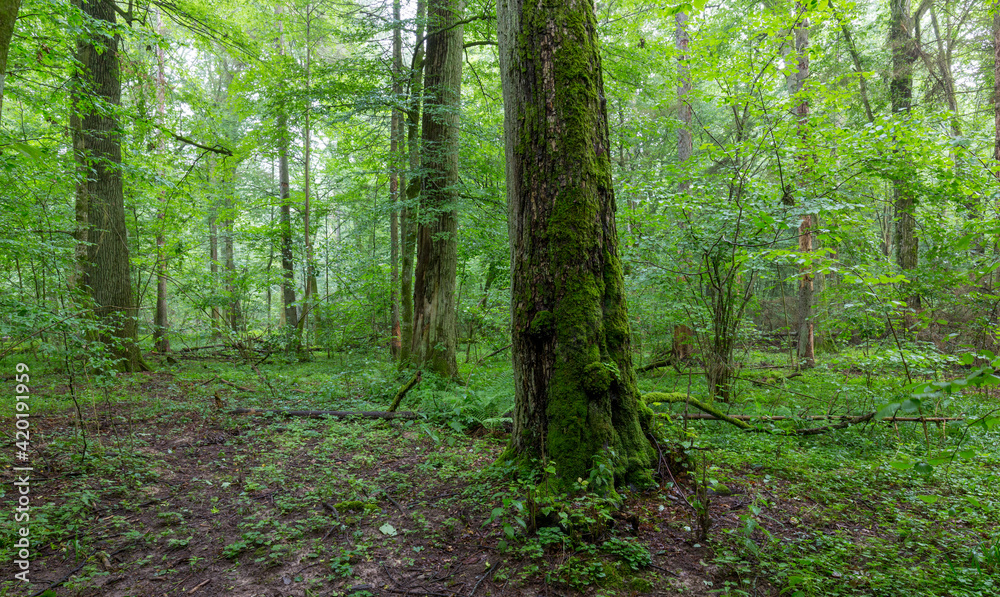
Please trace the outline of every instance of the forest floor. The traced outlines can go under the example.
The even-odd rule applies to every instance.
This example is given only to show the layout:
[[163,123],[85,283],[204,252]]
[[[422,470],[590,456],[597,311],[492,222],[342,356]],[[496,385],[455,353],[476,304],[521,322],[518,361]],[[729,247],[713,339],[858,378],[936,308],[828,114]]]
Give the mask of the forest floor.
[[[428,420],[319,419],[230,413],[234,406],[374,410],[372,397],[399,383],[348,363],[331,377],[329,364],[283,365],[255,374],[224,360],[185,360],[180,366],[116,380],[103,390],[81,384],[73,404],[65,375],[33,375],[31,433],[31,585],[13,580],[14,567],[0,579],[0,595],[93,595],[112,597],[168,595],[295,596],[424,595],[458,597],[517,595],[829,595],[836,594],[993,595],[1000,580],[996,432],[953,434],[954,441],[973,454],[923,474],[905,466],[913,444],[936,442],[937,452],[952,445],[947,434],[924,435],[922,425],[874,425],[816,437],[747,434],[717,422],[677,423],[677,437],[689,442],[692,473],[678,470],[655,491],[623,491],[623,505],[596,498],[569,499],[559,507],[571,515],[566,529],[524,533],[532,486],[490,466],[507,441],[500,425],[484,427],[459,410]],[[0,510],[15,509],[13,427],[6,427]],[[10,515],[0,522],[0,560],[6,560],[18,532]],[[706,486],[708,540],[700,540],[696,479]],[[687,380],[661,373],[643,380],[644,389],[668,390]],[[428,390],[418,399],[448,412],[447,390]],[[771,371],[750,385],[775,384]]]

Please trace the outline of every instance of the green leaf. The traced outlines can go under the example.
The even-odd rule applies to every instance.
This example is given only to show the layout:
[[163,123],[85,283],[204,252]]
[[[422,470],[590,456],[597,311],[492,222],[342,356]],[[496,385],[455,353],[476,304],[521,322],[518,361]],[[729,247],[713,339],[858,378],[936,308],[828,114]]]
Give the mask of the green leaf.
[[964,365],[972,365],[975,360],[975,355],[971,353],[962,353],[959,358],[960,362]]
[[898,470],[907,470],[913,467],[913,463],[909,461],[897,460],[898,461],[893,461],[889,463],[890,466]]
[[939,498],[938,496],[930,495],[918,495],[917,498],[924,502],[928,504],[933,504],[937,502]]
[[930,474],[933,470],[933,466],[926,462],[920,462],[915,465],[914,468],[915,471],[922,474]]
[[395,528],[389,523],[385,523],[378,529],[384,534],[390,536],[396,536],[397,532]]
[[900,407],[900,403],[890,403],[890,404],[883,406],[876,414],[875,419],[882,419],[894,416]]

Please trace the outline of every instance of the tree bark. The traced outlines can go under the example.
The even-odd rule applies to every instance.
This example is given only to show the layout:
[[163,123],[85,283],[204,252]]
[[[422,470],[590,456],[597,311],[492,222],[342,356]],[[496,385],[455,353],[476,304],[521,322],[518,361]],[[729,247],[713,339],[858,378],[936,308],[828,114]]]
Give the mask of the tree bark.
[[[167,308],[167,260],[165,248],[165,222],[167,194],[165,189],[160,191],[158,211],[156,216],[158,226],[155,243],[157,248],[156,261],[157,290],[153,332],[154,350],[160,353],[170,353],[170,345],[168,333],[169,326]],[[157,65],[156,78],[156,96],[158,117],[161,127],[166,125],[166,90],[164,53],[160,45],[156,43],[155,52]],[[162,25],[159,8],[154,8],[155,24],[158,33],[162,36],[165,30]],[[159,142],[160,153],[164,151],[166,146],[163,134],[161,132]]]
[[[913,67],[918,51],[913,45],[912,31],[913,23],[910,12],[910,0],[890,0],[890,33],[889,38],[892,57],[892,76],[890,82],[890,97],[892,113],[897,117],[908,118],[911,110],[913,77]],[[914,270],[918,263],[918,238],[916,234],[915,201],[913,190],[905,179],[899,177],[893,181],[894,207],[894,240],[897,265],[905,272]],[[904,302],[911,311],[918,312],[921,307],[920,296],[909,290]],[[909,313],[906,318],[908,329],[913,323],[913,317]]]
[[[993,157],[995,161],[1000,162],[1000,0],[993,3],[994,9],[994,15],[992,27],[994,60],[994,95],[993,99],[994,105],[994,112],[995,140]],[[998,172],[998,178],[1000,178],[1000,172]]]
[[[83,285],[88,288],[98,319],[108,327],[100,336],[108,346],[122,371],[133,372],[147,369],[141,357],[137,341],[137,308],[132,288],[129,250],[125,220],[123,183],[121,167],[121,132],[113,110],[98,109],[95,103],[89,103],[88,111],[80,116],[80,143],[86,166],[86,183],[88,238],[87,262],[83,274]],[[117,36],[104,34],[100,29],[77,41],[77,57],[81,65],[82,93],[94,94],[98,101],[117,108],[121,94]],[[85,14],[114,30],[116,14],[112,0],[83,0],[80,5]]]
[[401,338],[400,363],[410,362],[413,331],[413,277],[416,236],[416,217],[419,212],[415,204],[420,195],[421,184],[420,161],[420,122],[423,87],[424,55],[424,35],[426,12],[426,0],[418,0],[416,14],[415,46],[411,64],[407,118],[408,183],[405,190],[405,203],[400,213],[401,249],[400,297],[401,321]]
[[[790,79],[791,86],[790,91],[794,104],[793,112],[797,120],[797,125],[801,146],[797,159],[799,166],[799,178],[798,187],[800,191],[806,187],[805,179],[808,175],[810,157],[808,151],[809,100],[805,93],[805,86],[809,76],[809,20],[803,16],[800,17],[793,31],[796,56],[796,72]],[[814,282],[811,265],[807,263],[800,267],[797,316],[796,326],[798,335],[797,348],[797,355],[800,366],[810,368],[815,366],[814,340],[815,330],[811,314],[813,303]],[[811,214],[802,214],[798,231],[799,251],[806,256],[813,251],[813,231],[815,217]],[[800,2],[795,4],[796,15],[803,15],[806,10]]]
[[[276,125],[278,130],[279,186],[280,216],[279,220],[282,270],[282,295],[283,317],[285,325],[291,336],[297,324],[298,316],[295,299],[293,247],[291,223],[291,207],[288,157],[289,147],[289,132],[284,104],[279,109]],[[275,41],[279,55],[283,55],[284,41],[282,11],[280,4],[275,11],[278,21],[279,38]]]
[[424,167],[421,209],[423,217],[417,231],[417,254],[414,284],[414,315],[410,357],[413,363],[445,377],[454,377],[457,373],[455,288],[457,269],[457,201],[460,98],[463,46],[462,6],[460,0],[434,0],[428,4],[429,33],[427,44],[427,88],[422,125],[421,161]]
[[[693,119],[693,112],[690,102],[691,81],[688,60],[690,37],[687,29],[688,15],[682,11],[675,16],[675,41],[678,52],[678,116],[681,123],[678,133],[678,161],[682,168],[678,191],[687,195],[690,189],[690,175],[684,165],[693,156],[693,137],[691,128]],[[673,330],[672,355],[675,363],[687,361],[691,356],[694,340],[693,330],[687,324],[677,324]]]
[[2,113],[3,98],[6,70],[9,52],[9,48],[21,2],[21,0],[0,0],[0,113]]
[[630,337],[615,217],[608,125],[593,4],[588,0],[538,4],[523,0],[499,0],[498,27],[505,116],[509,232],[511,241],[513,370],[515,382],[514,431],[505,457],[525,462],[535,458],[556,463],[556,483],[568,490],[578,478],[588,479],[597,459],[610,464],[616,482],[650,483],[655,451],[646,435],[652,414],[639,398],[630,349]]
[[399,226],[401,161],[400,156],[403,127],[401,111],[397,105],[401,101],[402,91],[402,48],[401,25],[401,0],[393,0],[393,37],[391,74],[392,80],[391,90],[392,104],[390,123],[390,199],[392,206],[390,213],[390,252],[391,270],[390,293],[391,315],[391,329],[390,352],[393,359],[398,359],[401,351],[401,339],[399,271],[399,255],[400,251]]

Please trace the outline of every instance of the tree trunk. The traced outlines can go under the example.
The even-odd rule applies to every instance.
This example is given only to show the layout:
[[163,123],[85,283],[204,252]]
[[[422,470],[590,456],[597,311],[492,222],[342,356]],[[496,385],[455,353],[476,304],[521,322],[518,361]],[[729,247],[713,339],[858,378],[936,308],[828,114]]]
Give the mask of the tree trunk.
[[[168,333],[168,321],[166,289],[167,277],[166,272],[167,260],[165,248],[165,221],[167,194],[165,189],[160,191],[158,212],[156,216],[158,227],[156,238],[157,253],[156,258],[157,290],[153,333],[154,345],[154,350],[160,353],[170,352],[170,345]],[[166,126],[166,89],[164,55],[162,47],[156,43],[155,50],[157,64],[156,81],[156,96],[158,117],[161,126]],[[156,30],[161,36],[165,33],[162,25],[159,8],[154,8]],[[164,151],[166,145],[164,136],[161,132],[159,141],[160,153]]]
[[22,0],[0,0],[0,113],[2,113],[3,97],[7,62],[9,51],[9,47],[20,6]]
[[460,97],[463,50],[463,27],[459,22],[462,11],[461,0],[435,0],[428,5],[429,34],[427,44],[427,95],[422,123],[421,161],[424,169],[421,209],[423,217],[417,232],[417,254],[414,285],[414,316],[410,358],[417,366],[424,367],[444,377],[454,377],[457,373],[455,288],[457,269],[457,201]]
[[[913,75],[913,64],[917,55],[917,49],[913,47],[912,31],[913,21],[910,15],[910,0],[890,0],[890,44],[892,55],[892,75],[890,83],[890,94],[892,114],[906,119],[911,111]],[[915,201],[913,190],[906,179],[900,178],[893,181],[894,204],[894,240],[897,265],[905,272],[916,269],[918,261],[918,239],[916,234]],[[918,312],[921,307],[920,296],[909,290],[905,300],[908,308],[913,312]],[[907,314],[906,324],[909,329],[913,323],[912,314]]]
[[[219,260],[218,239],[217,206],[213,204],[209,210],[208,218],[210,262],[211,282],[212,286],[211,291],[214,296],[216,294],[218,286],[218,270]],[[218,306],[213,302],[211,309],[211,326],[214,338],[218,338],[221,334],[221,312]],[[213,177],[210,174],[210,188]]]
[[[279,108],[277,124],[279,143],[278,151],[279,161],[280,240],[281,244],[283,321],[286,327],[293,331],[297,325],[298,315],[295,300],[293,247],[291,221],[291,207],[288,154],[289,150],[289,133],[284,105]],[[283,32],[283,22],[280,17],[282,11],[280,5],[275,11],[278,18],[279,37],[276,43],[278,47],[279,55],[283,54],[284,39]]]
[[578,478],[587,479],[598,458],[612,466],[615,481],[649,483],[654,451],[646,435],[652,414],[639,398],[632,361],[623,274],[619,254],[610,161],[608,125],[593,4],[588,0],[538,4],[521,0],[499,0],[498,23],[505,120],[509,231],[511,242],[513,372],[515,380],[514,429],[506,458],[555,462],[557,485],[569,490]]
[[308,344],[306,336],[306,330],[315,299],[317,284],[310,231],[311,191],[310,183],[311,175],[310,169],[311,163],[311,109],[309,96],[311,84],[310,74],[312,49],[311,36],[311,26],[314,15],[312,7],[307,9],[306,24],[306,45],[305,78],[306,103],[304,118],[304,185],[303,222],[305,257],[305,284],[303,296],[303,306],[297,326],[298,343],[300,361],[310,358],[309,350],[303,350]]
[[[809,76],[809,20],[803,16],[795,26],[794,35],[796,58],[796,71],[790,78],[790,93],[794,105],[793,112],[796,117],[801,146],[797,159],[799,166],[799,178],[798,187],[800,191],[806,187],[805,179],[808,175],[810,158],[807,149],[808,145],[809,99],[804,93],[806,82]],[[798,301],[796,324],[798,337],[797,346],[797,358],[800,366],[810,368],[815,366],[814,345],[814,323],[811,317],[813,302],[814,282],[811,265],[807,262],[800,267]],[[814,215],[805,213],[801,218],[798,231],[799,249],[802,254],[807,255],[813,251],[813,241]],[[806,10],[800,2],[795,4],[796,15],[802,15]]]
[[405,204],[400,212],[401,250],[400,296],[401,304],[401,338],[400,363],[410,362],[413,331],[413,272],[416,237],[416,216],[419,211],[414,204],[420,196],[421,181],[420,164],[420,122],[423,85],[424,53],[424,32],[426,13],[426,0],[418,0],[416,15],[415,48],[411,63],[411,67],[407,116],[408,183],[405,190]]
[[402,90],[401,80],[402,62],[401,13],[401,0],[393,0],[393,29],[392,66],[391,70],[392,84],[391,89],[392,105],[390,127],[390,199],[392,206],[390,213],[390,250],[391,272],[390,292],[391,314],[391,329],[390,352],[393,359],[398,359],[401,351],[401,333],[399,289],[399,251],[400,168],[401,164],[400,155],[402,135],[402,114],[397,105],[401,100]]
[[[693,117],[693,112],[690,103],[691,80],[688,62],[690,38],[687,30],[688,14],[679,11],[675,17],[675,41],[678,52],[678,115],[681,125],[678,134],[678,161],[681,165],[681,179],[678,185],[678,192],[686,194],[690,191],[690,175],[683,165],[693,156],[693,137],[691,128]],[[673,330],[672,355],[676,363],[690,360],[694,342],[693,330],[687,324],[677,324]]]
[[[89,243],[82,285],[88,288],[98,319],[108,327],[101,337],[119,363],[119,369],[128,372],[146,370],[136,341],[137,327],[137,309],[131,283],[129,250],[125,220],[123,184],[121,168],[121,133],[114,113],[90,105],[81,117],[80,127],[81,145],[87,169],[86,193],[89,230],[87,234]],[[112,106],[119,106],[121,94],[117,36],[101,34],[102,29],[91,32],[89,37],[78,40],[77,55],[82,71],[82,93],[90,93]],[[84,13],[98,22],[106,23],[110,30],[115,28],[116,14],[112,0],[84,0],[80,3]]]
[[[994,113],[995,137],[994,152],[993,156],[995,161],[1000,162],[1000,1],[994,2],[993,35],[994,67]],[[1000,178],[1000,172],[996,175]]]

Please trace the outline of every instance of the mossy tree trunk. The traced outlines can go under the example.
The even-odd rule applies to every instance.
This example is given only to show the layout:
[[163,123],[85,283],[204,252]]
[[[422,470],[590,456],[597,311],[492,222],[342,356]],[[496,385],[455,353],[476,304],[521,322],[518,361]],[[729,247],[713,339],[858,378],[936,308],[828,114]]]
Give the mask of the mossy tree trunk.
[[459,122],[461,77],[463,54],[463,27],[460,23],[462,8],[461,0],[431,0],[428,4],[428,30],[426,65],[426,95],[422,125],[422,144],[423,184],[421,199],[421,221],[417,231],[416,247],[417,253],[414,286],[414,312],[410,359],[416,364],[445,377],[457,375],[455,286],[457,270],[457,226]]
[[116,14],[112,0],[85,0],[80,3],[83,12],[96,21],[105,23],[107,27],[77,41],[77,55],[80,65],[81,93],[93,95],[94,101],[77,104],[89,106],[79,116],[79,143],[73,143],[82,150],[76,156],[83,161],[86,173],[85,192],[87,211],[87,260],[83,273],[83,284],[89,291],[98,319],[107,326],[102,338],[118,361],[120,370],[131,372],[148,369],[141,357],[137,342],[136,303],[131,283],[129,250],[124,205],[120,127],[115,114],[120,102],[121,93],[117,35],[103,32],[115,30]]
[[612,461],[616,482],[648,480],[655,451],[646,436],[651,414],[639,398],[630,350],[630,337],[615,218],[607,118],[593,4],[588,0],[538,4],[521,0],[499,0],[498,16],[501,71],[505,110],[509,231],[512,245],[512,345],[515,386],[514,429],[507,458],[554,461],[560,486],[567,488],[579,477],[587,479],[597,457]]

